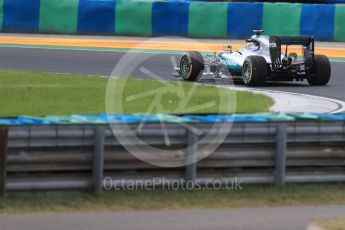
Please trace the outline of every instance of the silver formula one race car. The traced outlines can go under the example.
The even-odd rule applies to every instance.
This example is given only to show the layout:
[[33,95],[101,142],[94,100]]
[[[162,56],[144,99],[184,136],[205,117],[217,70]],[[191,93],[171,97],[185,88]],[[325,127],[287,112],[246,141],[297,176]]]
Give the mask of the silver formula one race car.
[[[205,75],[212,75],[216,78],[230,78],[234,80],[240,80],[249,86],[256,86],[263,85],[268,81],[302,81],[306,78],[310,85],[326,85],[329,81],[331,73],[331,68],[329,60],[326,55],[314,55],[314,38],[311,36],[269,36],[263,35],[263,30],[254,30],[255,35],[246,40],[246,47],[233,52],[231,46],[225,46],[224,50],[210,55],[203,55],[199,52],[195,51],[189,51],[183,54],[179,66],[175,66],[173,75],[186,81],[198,81]],[[301,46],[303,56],[298,58],[297,53],[288,51],[289,46]]]

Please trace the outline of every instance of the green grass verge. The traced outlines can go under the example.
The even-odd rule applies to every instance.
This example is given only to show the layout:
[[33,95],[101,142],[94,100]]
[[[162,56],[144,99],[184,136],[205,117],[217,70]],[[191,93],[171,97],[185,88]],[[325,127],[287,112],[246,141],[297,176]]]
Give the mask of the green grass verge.
[[107,211],[140,210],[179,209],[206,208],[223,208],[256,207],[291,206],[308,205],[345,205],[345,184],[313,184],[303,185],[291,184],[283,187],[276,187],[260,185],[242,185],[242,190],[208,190],[180,191],[157,190],[149,191],[122,191],[108,192],[97,195],[93,195],[89,193],[63,194],[39,194],[33,195],[15,194],[11,194],[6,198],[0,201],[0,213],[21,212],[34,212],[55,211],[59,212],[70,211]]
[[[108,78],[99,77],[74,74],[63,74],[6,70],[0,70],[0,116],[35,115],[35,116],[54,115],[59,115],[79,113],[102,113],[106,112],[105,105],[105,97]],[[274,101],[267,96],[245,92],[237,92],[236,94],[231,90],[204,85],[173,81],[167,83],[175,87],[176,89],[180,87],[180,93],[187,95],[191,90],[195,90],[191,98],[185,106],[181,106],[181,100],[177,92],[166,90],[162,96],[160,106],[148,112],[148,108],[152,102],[154,95],[143,97],[129,102],[123,101],[123,110],[116,110],[110,112],[119,113],[141,113],[145,112],[158,113],[192,113],[255,112],[267,111]],[[124,98],[145,92],[149,92],[163,87],[167,81],[143,80],[132,78],[116,78],[115,80],[119,86],[124,83],[123,94]],[[234,110],[220,106],[223,98],[235,98],[230,107],[234,107],[237,104],[236,110]],[[199,105],[211,101],[215,103],[210,106],[203,108],[198,108]],[[116,87],[111,90],[118,91]],[[191,111],[190,108],[196,108]]]

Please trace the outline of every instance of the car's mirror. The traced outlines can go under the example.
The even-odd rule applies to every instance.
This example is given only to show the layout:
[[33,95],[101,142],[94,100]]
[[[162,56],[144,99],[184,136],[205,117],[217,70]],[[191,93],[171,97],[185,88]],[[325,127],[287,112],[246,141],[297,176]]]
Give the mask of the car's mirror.
[[232,52],[232,46],[230,45],[227,45],[223,46],[223,48],[224,51],[228,51]]
[[293,52],[289,53],[288,58],[289,60],[290,58],[291,62],[295,62],[297,59],[297,54],[298,53]]

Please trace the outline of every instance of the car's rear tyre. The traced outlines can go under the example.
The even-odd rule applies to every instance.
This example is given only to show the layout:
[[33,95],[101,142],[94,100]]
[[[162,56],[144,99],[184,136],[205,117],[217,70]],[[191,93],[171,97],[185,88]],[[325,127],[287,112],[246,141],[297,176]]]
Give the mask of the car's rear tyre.
[[314,64],[308,77],[307,80],[310,85],[320,86],[325,85],[329,82],[331,74],[331,66],[328,57],[324,55],[315,55],[314,58]]
[[267,66],[267,64],[265,58],[261,56],[248,56],[245,60],[242,69],[242,74],[244,83],[249,86],[257,86],[264,85],[266,81],[268,73]]
[[202,76],[204,68],[204,63],[203,58],[200,52],[194,51],[187,51],[182,57],[180,63],[180,74],[181,78],[185,81],[199,81]]

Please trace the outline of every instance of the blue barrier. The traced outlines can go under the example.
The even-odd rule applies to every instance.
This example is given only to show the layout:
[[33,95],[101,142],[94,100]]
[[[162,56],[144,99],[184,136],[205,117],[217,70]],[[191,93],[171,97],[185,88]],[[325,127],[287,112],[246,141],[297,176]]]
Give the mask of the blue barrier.
[[36,117],[25,116],[21,116],[17,118],[16,123],[21,124],[27,124],[31,125],[32,124],[54,124],[48,120],[44,118]]
[[319,116],[319,119],[326,120],[344,120],[345,122],[345,114],[315,114]]
[[29,32],[31,33],[39,31],[39,18],[40,4],[40,0],[3,0],[3,28],[5,31],[16,32]]
[[[252,2],[235,2],[223,3],[201,2],[195,3],[188,1],[146,1],[139,4],[139,0],[73,0],[69,1],[47,0],[0,0],[0,17],[2,17],[2,32],[54,33],[101,34],[152,36],[170,35],[179,36],[202,37],[220,37],[245,38],[251,35],[251,30],[263,28],[268,35],[314,35],[318,40],[345,41],[345,27],[343,21],[345,13],[343,4],[272,3]],[[344,0],[331,2],[345,2]]]
[[247,37],[251,35],[251,31],[258,28],[262,28],[263,3],[250,3],[252,4],[244,3],[232,3],[228,5],[228,36],[234,38],[243,37]]
[[302,4],[301,21],[301,30],[300,34],[306,34],[304,35],[313,34],[317,39],[324,40],[333,40],[334,17],[335,9],[335,5],[307,4]]
[[0,118],[0,125],[13,125],[18,124],[17,119],[18,118]]
[[184,36],[188,35],[188,25],[189,3],[181,2],[154,2],[152,8],[152,31],[154,36],[167,35],[175,35]]
[[111,34],[115,32],[115,0],[79,0],[78,17],[78,33],[86,33],[107,34]]
[[320,119],[320,115],[319,114],[307,113],[289,113],[287,114],[297,120],[313,119]]
[[263,122],[268,121],[268,118],[260,116],[252,115],[239,114],[236,114],[232,115],[182,115],[183,117],[188,118],[195,122],[213,122],[211,123],[218,122]]
[[138,123],[143,122],[147,123],[158,122],[176,123],[195,122],[206,122],[210,123],[225,122],[262,122],[287,121],[310,120],[330,120],[345,121],[345,114],[329,114],[307,113],[272,113],[268,112],[266,113],[244,114],[184,114],[180,115],[160,114],[78,114],[63,116],[53,116],[39,117],[23,116],[12,118],[6,117],[0,118],[0,125],[38,125],[61,124],[96,124],[119,123]]
[[345,0],[320,0],[324,3],[345,3]]
[[287,113],[272,113],[267,112],[263,113],[258,113],[254,114],[254,116],[258,116],[265,117],[270,121],[294,121],[295,119],[295,118]]

